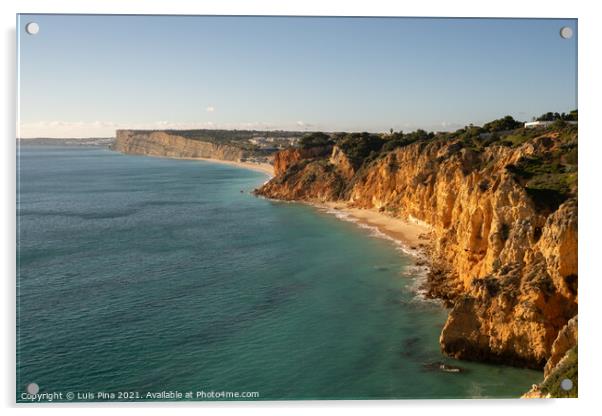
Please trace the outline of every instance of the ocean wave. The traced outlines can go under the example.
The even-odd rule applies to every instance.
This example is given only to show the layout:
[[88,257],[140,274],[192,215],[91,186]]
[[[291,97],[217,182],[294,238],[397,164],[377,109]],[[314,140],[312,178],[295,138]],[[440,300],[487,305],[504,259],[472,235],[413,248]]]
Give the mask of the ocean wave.
[[443,304],[441,300],[428,297],[428,292],[427,288],[428,276],[430,269],[427,265],[411,264],[406,266],[402,272],[402,274],[410,278],[406,288],[408,291],[414,294],[413,301],[422,303],[425,302],[439,305]]

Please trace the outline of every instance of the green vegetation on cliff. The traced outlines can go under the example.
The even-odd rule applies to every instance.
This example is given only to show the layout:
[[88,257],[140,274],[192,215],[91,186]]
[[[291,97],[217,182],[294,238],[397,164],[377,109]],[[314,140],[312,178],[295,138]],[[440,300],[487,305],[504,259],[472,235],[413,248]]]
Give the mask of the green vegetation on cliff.
[[359,168],[367,158],[373,158],[377,156],[385,142],[379,135],[363,132],[365,133],[351,133],[342,135],[337,139],[336,143],[345,154],[355,169]]
[[[578,347],[576,346],[569,350],[563,359],[552,372],[542,383],[539,387],[540,390],[543,395],[549,395],[554,398],[574,398],[578,397]],[[572,382],[572,388],[568,391],[562,388],[562,383],[566,378]]]
[[385,142],[382,148],[383,151],[390,151],[396,148],[402,147],[406,146],[415,142],[425,141],[429,141],[435,137],[434,133],[428,133],[421,129],[416,130],[416,131],[406,134],[402,132],[395,132],[390,135]]
[[518,121],[514,120],[514,118],[508,115],[500,119],[495,120],[484,124],[483,127],[484,130],[490,132],[497,132],[501,131],[512,130],[522,127],[523,123]]
[[[481,156],[488,147],[499,146],[516,148],[532,142],[550,149],[544,149],[543,156],[522,158],[514,164],[508,164],[507,169],[524,188],[539,209],[552,212],[563,202],[577,195],[577,126],[566,122],[577,119],[577,109],[568,114],[547,113],[537,118],[544,120],[556,120],[550,126],[539,128],[525,128],[522,123],[508,115],[480,126],[470,125],[452,132],[434,133],[419,129],[408,133],[391,131],[387,134],[364,133],[331,133],[316,132],[305,134],[298,143],[302,149],[323,148],[322,156],[313,159],[327,158],[332,146],[336,146],[344,153],[355,172],[364,170],[374,161],[384,157],[394,150],[414,144],[440,142],[450,144],[447,156],[464,151],[473,153],[463,168],[466,175],[472,169],[482,169],[490,162]],[[556,139],[560,140],[561,146],[552,146]],[[390,161],[397,167],[396,162]]]
[[[545,133],[557,136],[562,144],[558,147],[552,147],[541,157],[523,157],[516,164],[507,166],[507,170],[513,174],[517,180],[521,183],[537,205],[542,209],[554,210],[564,201],[577,195],[577,154],[578,150],[577,135],[577,127],[560,121],[555,123],[537,135],[529,134],[533,137],[545,138],[541,141],[544,145],[551,145],[551,141],[546,141]],[[518,132],[517,134],[524,134],[524,132]]]
[[307,134],[302,137],[299,142],[300,146],[304,149],[308,149],[318,147],[330,146],[334,143],[328,134],[321,132],[315,132],[313,133]]
[[536,121],[553,121],[557,120],[572,121],[578,121],[578,110],[573,110],[567,114],[568,113],[562,113],[554,112],[556,113],[548,112],[536,118]]

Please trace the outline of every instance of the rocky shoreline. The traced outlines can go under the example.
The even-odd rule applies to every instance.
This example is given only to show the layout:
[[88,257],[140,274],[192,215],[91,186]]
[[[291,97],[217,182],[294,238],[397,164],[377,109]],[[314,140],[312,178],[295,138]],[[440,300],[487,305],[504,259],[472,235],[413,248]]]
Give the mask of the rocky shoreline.
[[[512,145],[496,143],[476,149],[459,140],[430,140],[410,144],[357,163],[338,145],[279,152],[275,158],[275,177],[255,192],[259,195],[282,200],[337,204],[347,208],[369,210],[385,214],[400,221],[416,220],[431,227],[431,243],[428,248],[431,268],[425,289],[428,297],[440,299],[451,309],[440,339],[442,353],[455,358],[499,363],[542,370],[550,360],[559,333],[577,313],[577,209],[576,186],[576,164],[569,157],[577,142],[576,130],[558,131],[549,130]],[[562,197],[547,189],[547,182],[569,184]]]

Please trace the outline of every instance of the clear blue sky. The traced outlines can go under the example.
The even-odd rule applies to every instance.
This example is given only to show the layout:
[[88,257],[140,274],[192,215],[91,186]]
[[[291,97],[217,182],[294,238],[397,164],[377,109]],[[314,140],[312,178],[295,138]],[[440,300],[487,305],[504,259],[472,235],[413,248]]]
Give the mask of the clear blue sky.
[[[451,130],[470,123],[478,124],[509,114],[523,121],[547,111],[565,112],[576,108],[577,20],[374,18],[224,17],[40,15],[20,15],[18,28],[20,47],[20,137],[83,137],[112,135],[115,128],[236,128],[369,131],[402,130]],[[40,24],[40,32],[34,37],[25,33],[25,25],[32,20]],[[561,26],[572,26],[575,36],[567,41],[559,36]]]

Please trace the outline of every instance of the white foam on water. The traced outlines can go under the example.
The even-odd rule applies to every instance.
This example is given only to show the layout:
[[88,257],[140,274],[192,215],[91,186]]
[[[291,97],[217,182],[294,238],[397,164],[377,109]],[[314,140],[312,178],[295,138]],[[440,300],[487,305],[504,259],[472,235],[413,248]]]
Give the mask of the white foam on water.
[[422,302],[426,302],[441,305],[443,304],[441,300],[428,297],[427,283],[430,270],[430,268],[425,265],[411,264],[405,267],[403,274],[411,277],[410,282],[406,287],[410,292],[414,293],[413,301]]
[[[378,227],[360,222],[360,221],[347,212],[317,204],[309,204],[328,214],[334,215],[338,219],[353,223],[361,228],[368,230],[371,237],[384,239],[390,241],[395,245],[396,249],[415,259],[414,263],[408,265],[401,271],[400,275],[409,277],[410,282],[406,287],[410,292],[414,293],[413,301],[436,303],[442,303],[437,299],[432,299],[427,297],[426,285],[430,268],[426,265],[428,258],[423,252],[417,249],[413,249],[401,241],[381,231]],[[420,221],[412,218],[412,222],[418,223]],[[417,263],[425,263],[420,265]]]

